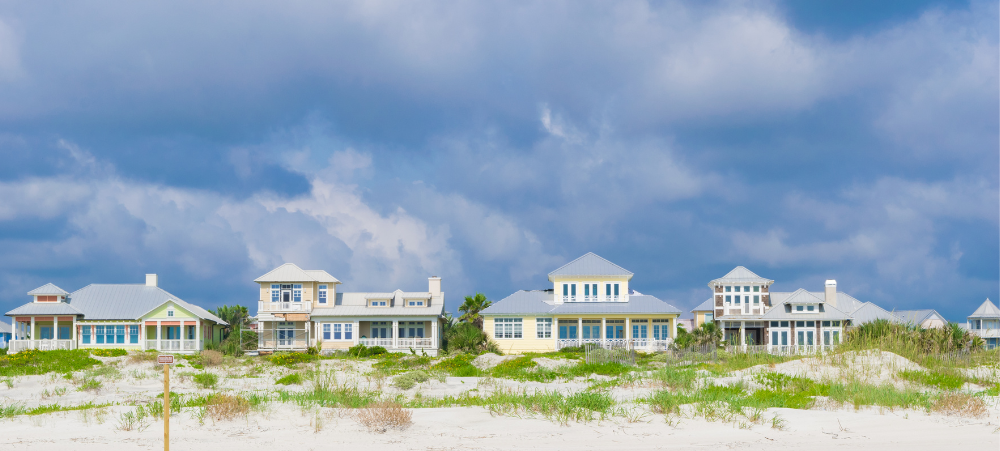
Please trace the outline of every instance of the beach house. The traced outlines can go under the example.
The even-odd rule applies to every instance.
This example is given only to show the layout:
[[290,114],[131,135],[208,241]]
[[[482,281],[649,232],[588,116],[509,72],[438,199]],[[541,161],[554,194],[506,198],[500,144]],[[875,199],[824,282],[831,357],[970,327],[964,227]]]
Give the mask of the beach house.
[[407,292],[400,290],[389,292],[342,292],[338,291],[339,280],[323,270],[304,270],[292,263],[286,263],[255,279],[260,291],[257,316],[258,350],[265,353],[280,351],[303,351],[312,346],[324,351],[345,350],[355,345],[381,346],[392,352],[418,352],[436,355],[441,343],[440,331],[443,318],[444,298],[439,277],[429,277],[427,291]]
[[154,274],[146,274],[146,284],[90,284],[70,294],[50,282],[27,293],[33,300],[6,313],[12,320],[12,336],[8,346],[12,353],[30,349],[121,348],[135,350],[155,350],[174,353],[194,353],[203,349],[206,342],[220,342],[224,321],[200,307],[185,301],[158,287],[158,277]]
[[482,310],[485,332],[498,343],[504,353],[544,352],[589,344],[598,345],[606,348],[619,347],[649,351],[664,350],[675,339],[677,320],[681,310],[653,296],[641,294],[630,287],[633,273],[593,253],[588,253],[547,274],[552,288],[518,291]]
[[980,337],[984,340],[986,349],[994,349],[1000,346],[1000,309],[987,298],[968,318],[968,325],[970,332]]

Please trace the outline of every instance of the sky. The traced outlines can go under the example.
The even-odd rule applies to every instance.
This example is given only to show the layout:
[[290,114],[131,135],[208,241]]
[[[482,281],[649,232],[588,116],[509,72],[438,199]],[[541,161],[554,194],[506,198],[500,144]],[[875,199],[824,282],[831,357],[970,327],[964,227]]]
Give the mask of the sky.
[[285,262],[327,271],[342,281],[341,291],[424,291],[429,276],[442,276],[448,311],[454,312],[464,296],[480,292],[497,301],[520,289],[549,289],[548,272],[590,251],[635,272],[631,287],[688,311],[710,296],[707,283],[740,265],[774,281],[773,291],[822,290],[824,279],[837,279],[840,290],[890,309],[935,308],[951,321],[963,321],[985,298],[1000,299],[1000,27],[997,1],[773,1],[238,2],[3,2],[0,7],[0,307],[8,310],[30,300],[26,292],[49,281],[71,292],[92,283],[143,283],[145,273],[158,273],[161,288],[206,307],[238,303],[257,309],[256,277]]

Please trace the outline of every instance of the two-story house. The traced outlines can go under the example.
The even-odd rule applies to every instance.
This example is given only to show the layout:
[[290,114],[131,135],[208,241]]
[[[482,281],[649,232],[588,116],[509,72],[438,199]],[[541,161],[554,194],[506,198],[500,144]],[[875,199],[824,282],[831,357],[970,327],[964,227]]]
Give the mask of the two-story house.
[[345,350],[357,344],[383,347],[392,352],[424,352],[436,356],[441,342],[440,332],[443,318],[444,298],[439,277],[429,277],[427,292],[339,292],[340,281],[324,270],[304,270],[292,263],[286,263],[256,279],[260,292],[257,317],[258,349],[265,353],[285,350],[298,352],[314,346],[322,350]]
[[607,347],[624,347],[651,351],[665,349],[675,337],[677,321],[680,311],[673,306],[652,296],[640,294],[629,287],[633,273],[593,253],[588,253],[549,273],[548,280],[553,284],[551,289],[518,291],[499,301],[482,311],[485,332],[497,342],[503,351],[509,353],[542,352],[557,350],[564,347],[591,344]]
[[11,352],[34,349],[119,348],[134,350],[155,350],[174,353],[194,353],[202,350],[207,342],[217,342],[222,340],[222,329],[227,323],[199,306],[186,302],[159,287],[157,274],[146,274],[146,284],[92,284],[70,293],[50,283],[28,292],[33,300],[8,312],[6,316],[12,317],[13,335],[8,345]]
[[972,313],[968,318],[968,325],[970,332],[980,337],[984,340],[986,349],[994,349],[1000,346],[1000,309],[987,298],[982,305]]

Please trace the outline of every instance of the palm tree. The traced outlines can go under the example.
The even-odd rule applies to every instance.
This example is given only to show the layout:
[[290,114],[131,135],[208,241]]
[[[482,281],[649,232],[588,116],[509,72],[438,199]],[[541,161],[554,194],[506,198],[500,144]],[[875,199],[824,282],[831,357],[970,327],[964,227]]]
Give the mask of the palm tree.
[[483,319],[479,313],[492,305],[492,301],[487,300],[486,296],[481,293],[476,293],[475,296],[466,296],[463,304],[459,307],[459,311],[463,313],[459,320],[463,322],[471,323],[481,330],[483,329]]
[[214,310],[209,310],[209,312],[217,316],[229,324],[224,327],[224,339],[235,329],[241,330],[249,324],[250,320],[247,307],[240,305],[235,305],[231,306],[223,305]]
[[701,345],[716,345],[723,340],[723,331],[713,322],[706,322],[692,332],[697,343]]

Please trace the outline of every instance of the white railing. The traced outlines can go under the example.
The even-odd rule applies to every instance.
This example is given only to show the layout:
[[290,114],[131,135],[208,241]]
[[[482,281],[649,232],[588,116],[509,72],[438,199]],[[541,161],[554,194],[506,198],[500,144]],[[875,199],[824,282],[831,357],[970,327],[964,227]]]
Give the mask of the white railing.
[[648,339],[591,339],[556,339],[556,350],[568,347],[582,346],[586,344],[594,344],[607,349],[617,349],[624,348],[645,350],[649,351],[666,350],[673,340],[668,338],[664,340]]
[[433,348],[434,346],[433,340],[430,338],[397,338],[398,348],[406,348],[410,347],[417,348]]
[[308,312],[312,310],[312,301],[292,302],[277,302],[259,301],[258,306],[258,312],[275,312],[298,311]]
[[76,349],[76,342],[72,340],[63,340],[47,339],[39,340],[17,339],[9,342],[10,344],[12,353],[16,353],[21,351],[34,349],[41,350],[67,350]]
[[393,338],[360,338],[358,343],[368,346],[379,346],[387,348],[392,347]]
[[302,350],[310,347],[310,335],[308,329],[301,328],[293,329],[275,329],[266,328],[258,330],[258,349],[269,350]]
[[198,341],[194,340],[168,339],[161,339],[159,340],[153,339],[151,340],[146,340],[146,349],[168,352],[191,352],[199,350]]

